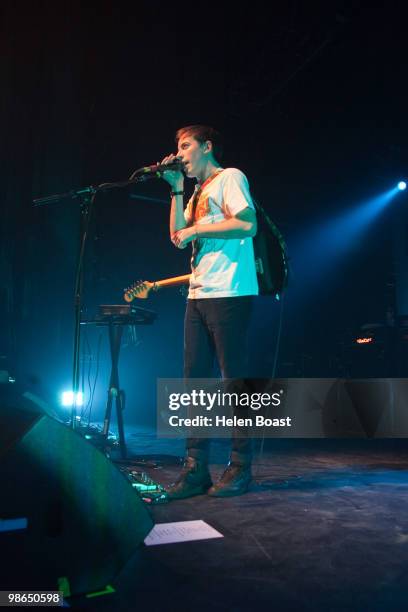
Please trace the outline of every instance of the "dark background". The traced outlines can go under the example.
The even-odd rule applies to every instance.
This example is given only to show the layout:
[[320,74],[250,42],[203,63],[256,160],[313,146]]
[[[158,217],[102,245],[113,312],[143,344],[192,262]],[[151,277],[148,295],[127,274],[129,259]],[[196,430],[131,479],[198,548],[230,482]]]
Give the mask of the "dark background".
[[[73,326],[73,293],[79,224],[78,202],[74,200],[39,208],[33,208],[32,198],[93,184],[127,178],[135,168],[157,161],[175,149],[174,132],[181,126],[196,123],[212,124],[223,133],[227,144],[224,165],[238,167],[247,174],[253,192],[285,235],[291,257],[292,279],[285,297],[277,374],[284,376],[343,376],[347,371],[349,341],[363,323],[385,323],[387,309],[402,315],[395,303],[396,264],[394,227],[406,223],[407,195],[400,194],[350,241],[347,223],[338,225],[344,248],[334,257],[325,224],[366,203],[408,176],[407,134],[406,21],[400,4],[388,3],[380,8],[353,2],[308,3],[291,1],[268,4],[253,2],[241,5],[124,3],[3,3],[1,10],[1,187],[1,354],[4,364],[23,386],[54,402],[62,388],[70,388]],[[168,187],[163,181],[151,181],[130,189],[103,194],[97,201],[86,256],[84,316],[92,317],[100,303],[121,303],[123,288],[136,279],[154,280],[188,272],[189,252],[175,250],[168,238]],[[169,289],[141,304],[160,314],[154,326],[137,329],[137,340],[126,334],[120,365],[121,382],[128,395],[126,420],[148,423],[154,412],[154,389],[157,376],[181,376],[184,299],[177,289]],[[251,337],[251,375],[272,375],[280,306],[271,298],[258,298]],[[101,418],[108,380],[109,360],[107,339],[100,329],[89,328],[82,340],[82,366],[85,391],[91,389],[98,374],[92,417]]]

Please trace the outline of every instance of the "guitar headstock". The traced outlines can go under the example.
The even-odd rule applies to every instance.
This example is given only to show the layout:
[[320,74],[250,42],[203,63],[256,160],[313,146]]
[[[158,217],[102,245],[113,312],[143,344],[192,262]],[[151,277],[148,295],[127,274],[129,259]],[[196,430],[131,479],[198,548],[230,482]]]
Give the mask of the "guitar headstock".
[[147,281],[141,281],[139,280],[126,289],[123,297],[126,302],[132,302],[135,298],[142,299],[146,299],[148,296],[150,291],[153,287],[154,283]]

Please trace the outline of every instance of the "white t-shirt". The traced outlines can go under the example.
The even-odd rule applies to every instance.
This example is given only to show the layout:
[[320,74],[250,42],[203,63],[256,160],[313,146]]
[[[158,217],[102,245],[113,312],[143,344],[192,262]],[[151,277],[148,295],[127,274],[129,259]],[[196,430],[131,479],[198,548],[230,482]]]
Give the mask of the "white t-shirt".
[[[188,299],[194,299],[258,295],[258,285],[255,264],[252,237],[234,239],[202,238],[196,239],[190,266],[192,270]],[[254,208],[246,176],[239,170],[235,168],[228,168],[223,170],[212,180],[204,188],[197,203],[195,217],[195,224],[206,224],[217,223],[232,217],[247,207]],[[187,225],[191,223],[193,194],[187,205],[184,214]]]

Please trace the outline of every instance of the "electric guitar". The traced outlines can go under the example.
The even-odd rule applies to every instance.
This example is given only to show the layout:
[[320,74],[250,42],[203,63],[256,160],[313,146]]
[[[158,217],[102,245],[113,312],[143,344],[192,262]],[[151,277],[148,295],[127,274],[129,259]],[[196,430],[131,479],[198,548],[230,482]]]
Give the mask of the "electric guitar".
[[146,299],[149,295],[150,291],[156,291],[163,287],[177,286],[179,285],[188,284],[190,279],[190,273],[185,275],[179,276],[153,282],[145,281],[138,281],[132,284],[130,287],[126,288],[123,297],[126,302],[131,303],[135,298],[142,299]]

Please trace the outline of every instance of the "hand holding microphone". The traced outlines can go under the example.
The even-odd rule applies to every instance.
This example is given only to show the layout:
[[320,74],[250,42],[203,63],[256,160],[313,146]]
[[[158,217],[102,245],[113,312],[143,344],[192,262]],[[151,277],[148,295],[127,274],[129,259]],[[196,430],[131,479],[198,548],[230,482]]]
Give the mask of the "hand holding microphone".
[[165,157],[160,164],[161,167],[165,166],[169,166],[169,170],[165,170],[162,175],[162,178],[171,186],[173,191],[183,190],[184,182],[184,176],[181,170],[183,166],[181,159],[173,154],[169,154],[171,155]]
[[144,180],[154,178],[162,178],[171,185],[172,189],[179,188],[183,189],[184,181],[184,176],[182,172],[183,164],[181,158],[173,154],[172,154],[164,158],[162,162],[157,164],[140,168],[131,174],[129,180],[135,180],[133,179]]

